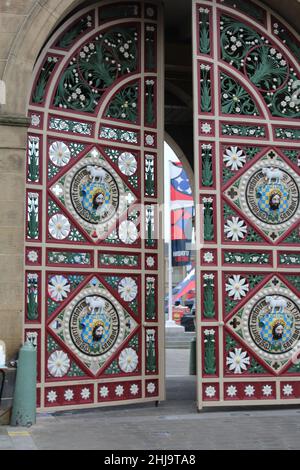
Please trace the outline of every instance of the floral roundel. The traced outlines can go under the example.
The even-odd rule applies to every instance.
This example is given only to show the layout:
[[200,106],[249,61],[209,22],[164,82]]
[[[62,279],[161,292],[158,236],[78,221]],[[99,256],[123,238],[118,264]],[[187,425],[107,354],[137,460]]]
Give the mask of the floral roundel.
[[63,215],[58,213],[58,214],[53,215],[49,220],[48,226],[50,235],[55,239],[60,240],[66,239],[68,236],[70,232],[71,228],[69,220]]
[[121,153],[118,159],[118,165],[120,170],[123,174],[127,176],[131,176],[136,173],[137,169],[137,162],[135,157],[132,153],[128,152],[125,152]]
[[66,166],[69,162],[71,157],[71,153],[69,148],[65,143],[60,141],[55,141],[57,142],[52,143],[50,147],[49,152],[50,159],[55,166],[61,167]]
[[130,302],[134,300],[136,298],[138,291],[138,287],[134,279],[133,279],[129,277],[124,277],[120,282],[118,287],[118,291],[122,299],[126,301],[126,302]]
[[70,360],[67,354],[64,352],[60,350],[56,350],[49,356],[47,364],[48,372],[49,370],[50,375],[56,378],[64,377],[67,373],[70,367]]
[[125,348],[121,353],[119,357],[119,365],[122,371],[126,373],[130,373],[134,372],[137,367],[138,363],[138,356],[135,350],[131,348]]

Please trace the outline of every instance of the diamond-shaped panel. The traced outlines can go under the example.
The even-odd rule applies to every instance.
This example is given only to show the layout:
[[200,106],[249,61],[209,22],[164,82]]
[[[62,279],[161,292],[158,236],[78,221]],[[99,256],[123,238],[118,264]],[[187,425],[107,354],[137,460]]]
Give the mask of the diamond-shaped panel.
[[81,365],[85,367],[93,376],[97,376],[101,370],[106,367],[112,358],[122,347],[128,338],[137,330],[138,324],[111,293],[102,284],[96,276],[89,281],[82,288],[57,315],[51,318],[48,327],[54,337],[58,337],[73,354]]
[[265,234],[272,243],[276,241],[300,219],[300,201],[299,194],[300,178],[291,166],[286,163],[276,152],[270,151],[249,168],[226,189],[225,194],[230,201],[258,228]]
[[[137,199],[133,192],[129,188],[120,177],[109,162],[104,158],[95,147],[54,183],[50,189],[53,195],[63,204],[67,211],[86,233],[95,241],[103,240],[111,233],[116,226],[118,219],[125,215],[128,209],[134,205]],[[120,163],[121,171],[128,174],[136,171],[137,167],[137,163],[134,156],[128,152],[123,154]]]
[[278,375],[288,363],[294,358],[300,350],[300,300],[289,287],[278,276],[274,276],[267,282],[245,303],[241,309],[227,320],[226,324],[228,329],[238,335],[248,348],[254,352],[263,362],[270,369]]

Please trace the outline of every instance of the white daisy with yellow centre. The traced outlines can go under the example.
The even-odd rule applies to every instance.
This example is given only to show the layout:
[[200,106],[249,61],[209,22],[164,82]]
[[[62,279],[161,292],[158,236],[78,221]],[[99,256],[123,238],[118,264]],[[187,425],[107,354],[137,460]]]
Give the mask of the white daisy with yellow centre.
[[241,300],[241,298],[246,296],[246,294],[249,290],[249,284],[246,283],[246,279],[242,277],[239,275],[234,275],[228,279],[228,283],[226,285],[226,291],[228,292],[228,296],[230,297],[234,297],[234,300]]
[[226,167],[229,167],[232,171],[236,171],[243,167],[246,162],[246,157],[242,150],[241,150],[237,147],[231,147],[227,149],[226,150],[224,155],[223,156],[223,160],[225,164],[226,162]]
[[121,280],[118,286],[118,291],[121,297],[124,301],[129,302],[133,301],[136,297],[138,292],[138,288],[136,283],[134,279],[129,277],[126,277]]
[[135,371],[137,367],[138,363],[138,356],[135,350],[131,348],[126,348],[120,353],[119,358],[119,365],[122,371],[126,373],[131,373]]
[[234,372],[234,374],[240,374],[247,370],[247,366],[251,365],[250,364],[250,359],[246,351],[242,351],[242,349],[240,348],[235,348],[234,352],[232,351],[229,352],[229,355],[226,359],[226,363],[229,367],[229,370]]
[[65,376],[69,369],[70,365],[70,360],[67,354],[60,350],[56,350],[58,351],[55,351],[50,355],[48,359],[47,366],[49,372],[51,376],[56,377],[61,377]]
[[56,275],[52,277],[51,278],[48,285],[48,292],[51,298],[55,301],[62,301],[66,298],[70,292],[70,286],[69,282],[67,278],[61,275]]
[[231,217],[233,218],[227,220],[225,225],[224,226],[224,231],[227,237],[233,241],[238,241],[244,238],[247,232],[247,227],[244,221],[240,219],[238,218],[240,217]]

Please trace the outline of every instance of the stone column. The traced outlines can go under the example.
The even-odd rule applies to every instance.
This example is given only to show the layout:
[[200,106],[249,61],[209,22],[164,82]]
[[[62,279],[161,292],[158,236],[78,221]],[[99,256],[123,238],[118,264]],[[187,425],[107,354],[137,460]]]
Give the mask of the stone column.
[[22,334],[24,291],[24,221],[25,199],[26,138],[29,119],[25,117],[0,114],[0,186],[1,190],[0,205],[0,339],[5,341],[7,349],[7,359],[11,358],[18,350],[22,342]]

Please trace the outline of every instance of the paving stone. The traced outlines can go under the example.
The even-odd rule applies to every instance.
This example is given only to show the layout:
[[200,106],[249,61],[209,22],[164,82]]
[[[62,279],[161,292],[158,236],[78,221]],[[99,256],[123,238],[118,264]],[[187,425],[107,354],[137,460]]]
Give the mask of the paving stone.
[[283,449],[296,450],[300,449],[300,411],[298,407],[283,407],[228,409],[206,409],[198,414],[196,409],[195,392],[196,379],[192,376],[173,377],[167,378],[167,401],[155,407],[153,403],[54,413],[42,413],[37,415],[37,424],[29,428],[0,427],[0,449],[34,449],[105,450],[109,451],[125,449],[129,451],[142,450],[209,450],[221,449],[238,450]]

